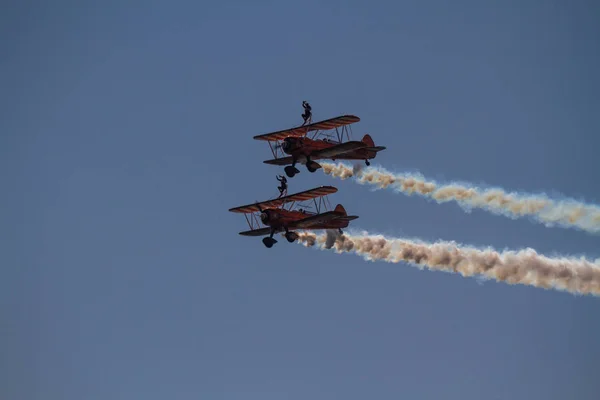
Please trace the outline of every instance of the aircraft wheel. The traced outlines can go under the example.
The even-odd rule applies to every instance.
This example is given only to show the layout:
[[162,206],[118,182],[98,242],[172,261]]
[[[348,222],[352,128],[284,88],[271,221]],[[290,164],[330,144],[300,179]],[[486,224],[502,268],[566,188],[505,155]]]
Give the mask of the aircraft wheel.
[[369,160],[365,160],[365,164],[368,166],[370,166],[370,164]]
[[298,239],[298,234],[295,232],[287,232],[285,235],[285,236],[288,241],[288,242],[292,243]]
[[314,173],[317,169],[321,168],[321,165],[316,162],[312,161],[310,161],[310,162],[306,164],[306,166],[309,172]]
[[262,239],[263,243],[267,248],[270,248],[278,241],[273,238],[269,237],[266,237]]
[[284,170],[286,174],[289,178],[293,178],[295,175],[295,174],[300,172],[296,167],[290,166],[286,166],[284,169]]

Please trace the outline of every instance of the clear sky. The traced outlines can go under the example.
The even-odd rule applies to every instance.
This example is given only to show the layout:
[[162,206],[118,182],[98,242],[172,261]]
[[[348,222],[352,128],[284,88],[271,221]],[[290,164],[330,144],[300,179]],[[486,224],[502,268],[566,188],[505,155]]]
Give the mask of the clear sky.
[[[600,119],[599,6],[591,1],[222,1],[56,2],[4,2],[0,14],[0,265],[0,398],[21,400],[190,399],[416,399],[597,400],[600,386],[600,300],[553,291],[488,282],[396,264],[366,262],[358,256],[309,249],[282,240],[268,251],[258,238],[239,237],[238,232],[248,228],[243,217],[226,211],[231,207],[276,196],[280,168],[262,164],[271,152],[251,136],[301,124],[302,99],[311,102],[315,120],[346,114],[359,115],[354,137],[370,132],[377,144],[388,146],[375,163],[396,171],[418,170],[431,179],[484,183],[512,190],[556,193],[600,204]],[[491,215],[483,211],[463,212],[455,203],[441,204],[341,181],[303,169],[290,183],[290,192],[331,183],[340,189],[330,200],[360,217],[353,226],[370,232],[512,249],[531,247],[542,253],[600,257],[599,236]]]

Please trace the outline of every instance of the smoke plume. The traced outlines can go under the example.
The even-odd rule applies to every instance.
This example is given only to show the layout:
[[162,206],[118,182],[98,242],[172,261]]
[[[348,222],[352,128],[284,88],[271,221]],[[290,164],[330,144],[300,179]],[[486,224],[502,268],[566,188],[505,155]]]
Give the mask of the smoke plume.
[[525,195],[517,193],[508,193],[501,189],[480,189],[470,184],[439,184],[414,174],[396,174],[389,172],[382,168],[368,167],[363,169],[361,165],[357,165],[353,168],[341,163],[336,164],[321,162],[322,168],[325,174],[345,180],[352,177],[361,184],[370,184],[381,189],[390,188],[408,195],[417,194],[441,203],[452,201],[456,202],[467,211],[473,208],[480,208],[499,215],[503,215],[511,218],[530,217],[547,226],[558,226],[576,228],[593,233],[600,233],[600,207],[572,200],[553,200],[543,195]]
[[482,250],[470,247],[463,247],[453,242],[444,242],[428,243],[405,239],[387,238],[381,235],[370,235],[366,233],[358,235],[339,234],[335,231],[327,231],[327,234],[317,235],[312,232],[299,233],[298,242],[308,247],[317,246],[322,249],[334,248],[337,253],[353,252],[371,261],[384,261],[392,263],[405,262],[416,266],[421,269],[426,268],[445,272],[458,273],[465,277],[477,277],[496,280],[510,284],[521,284],[547,289],[554,289],[571,293],[600,296],[600,260],[592,261],[581,258],[550,258],[539,254],[532,249],[499,252],[490,248]]

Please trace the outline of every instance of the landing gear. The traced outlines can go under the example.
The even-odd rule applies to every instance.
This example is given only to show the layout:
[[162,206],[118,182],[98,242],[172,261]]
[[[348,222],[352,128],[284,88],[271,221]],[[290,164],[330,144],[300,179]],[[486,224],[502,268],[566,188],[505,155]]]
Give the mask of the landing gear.
[[318,163],[314,161],[310,160],[309,156],[308,158],[307,156],[306,166],[309,172],[314,173],[317,169],[321,168],[321,165]]
[[289,243],[292,243],[298,239],[298,234],[295,232],[286,232],[285,236]]
[[[276,230],[272,229],[269,237],[266,237],[262,239],[263,243],[267,248],[271,248],[276,242],[277,244],[277,240],[273,238],[275,231]],[[289,243],[292,243],[296,241],[299,237],[299,236],[296,232],[290,231],[286,228],[285,231],[285,237]]]
[[301,172],[294,166],[286,166],[284,169],[284,170],[286,174],[289,178],[292,178],[296,175],[294,174]]
[[368,159],[366,161],[365,159],[365,164],[368,166],[370,166],[370,163]]
[[271,237],[266,237],[262,239],[263,243],[267,248],[271,248],[276,242],[277,244],[277,240]]
[[[285,166],[284,170],[287,176],[290,178],[294,177],[296,174],[300,172],[296,167],[297,160],[295,159],[294,159],[291,166]],[[306,164],[307,170],[312,173],[321,168],[323,167],[318,163],[314,161],[310,160],[310,157],[307,157]]]
[[291,243],[298,239],[298,234],[295,232],[290,232],[286,226],[285,229],[285,236],[288,242]]
[[338,231],[340,235],[343,235],[343,232],[341,228],[338,228]]
[[308,162],[307,162],[306,166],[308,171],[312,173],[313,173],[320,168],[321,168],[321,165],[316,162],[312,161]]
[[291,166],[286,166],[284,169],[284,170],[286,174],[289,178],[293,178],[295,175],[295,174],[300,172],[295,166],[297,162],[296,158],[295,160],[294,158]]
[[277,240],[273,238],[274,233],[275,233],[274,229],[272,229],[269,237],[266,237],[262,239],[263,243],[267,248],[271,248],[276,242],[277,244]]

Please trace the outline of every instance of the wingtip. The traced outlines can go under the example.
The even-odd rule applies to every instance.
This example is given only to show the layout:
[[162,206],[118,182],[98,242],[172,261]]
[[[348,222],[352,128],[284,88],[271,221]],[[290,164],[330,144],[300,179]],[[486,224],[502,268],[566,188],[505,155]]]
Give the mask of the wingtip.
[[328,185],[324,185],[322,186],[316,187],[316,188],[312,190],[327,190],[331,192],[331,193],[328,194],[338,193],[338,188],[333,186]]

